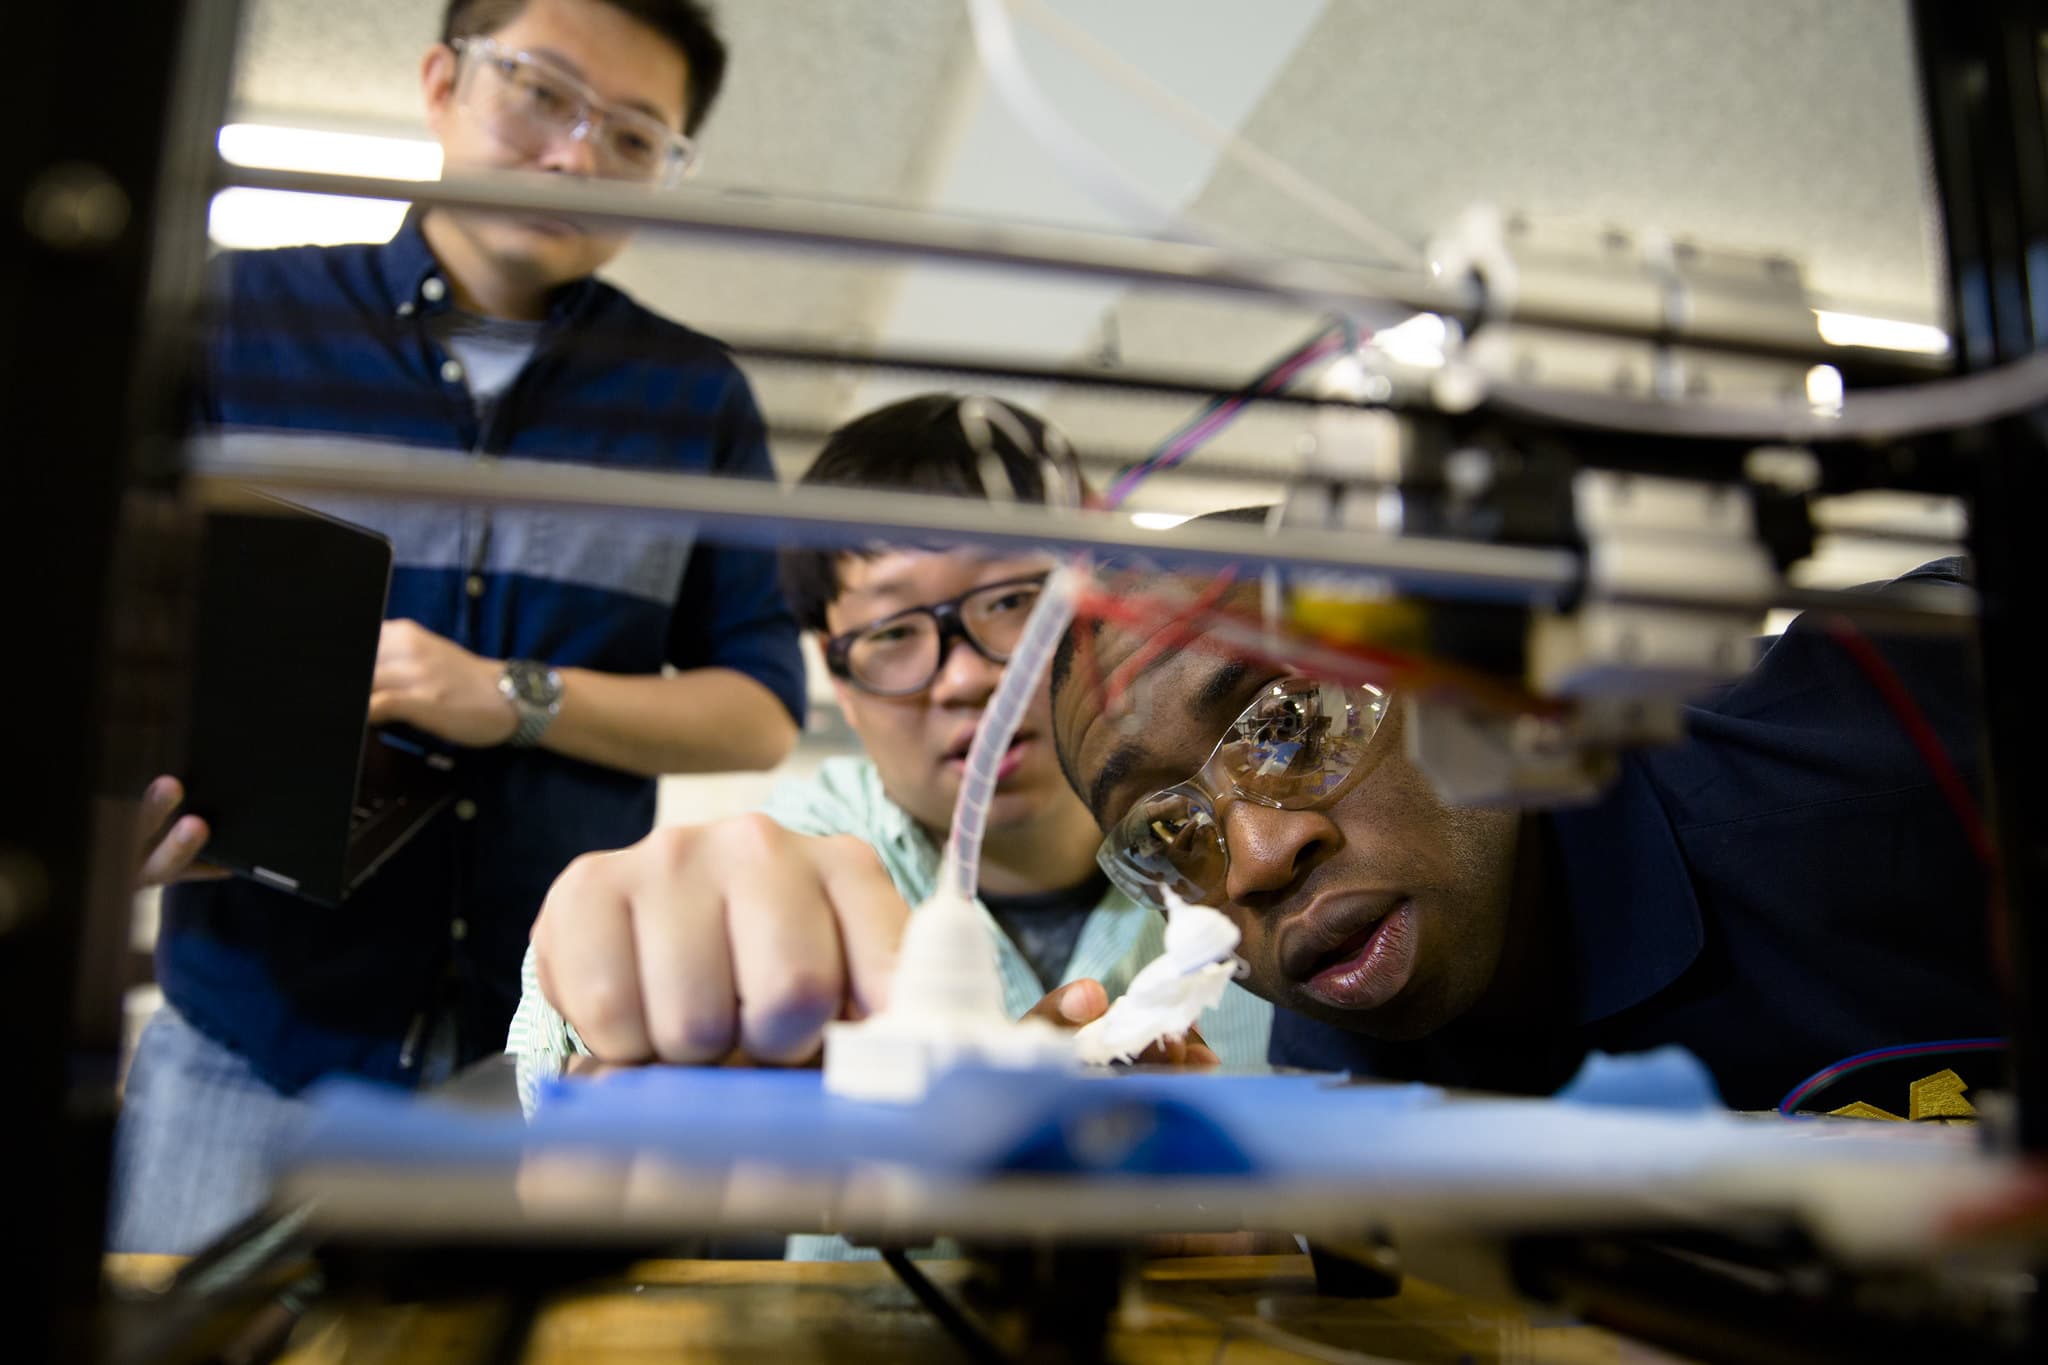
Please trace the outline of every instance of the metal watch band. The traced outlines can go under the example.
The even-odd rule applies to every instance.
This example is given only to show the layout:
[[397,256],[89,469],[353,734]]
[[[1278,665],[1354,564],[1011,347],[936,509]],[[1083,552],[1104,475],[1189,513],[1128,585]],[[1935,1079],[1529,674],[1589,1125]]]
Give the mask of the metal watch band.
[[[534,747],[559,713],[562,686],[559,674],[548,665],[530,660],[507,661],[499,680],[500,691],[514,706],[518,719],[514,732],[506,742],[513,747]],[[537,701],[535,693],[546,699]]]

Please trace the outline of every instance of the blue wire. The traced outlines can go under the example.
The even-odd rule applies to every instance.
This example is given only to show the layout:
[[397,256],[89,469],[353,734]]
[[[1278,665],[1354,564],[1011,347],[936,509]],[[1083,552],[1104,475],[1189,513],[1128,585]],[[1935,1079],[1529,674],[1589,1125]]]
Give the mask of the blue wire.
[[1973,1038],[1919,1043],[1891,1045],[1854,1054],[1817,1070],[1789,1091],[1777,1108],[1781,1114],[1790,1115],[1794,1104],[1804,1096],[1803,1092],[1823,1078],[1833,1079],[1832,1073],[1848,1074],[1863,1064],[1898,1056],[1945,1051],[1986,1051],[2006,1048],[2008,1044],[2005,1038]]

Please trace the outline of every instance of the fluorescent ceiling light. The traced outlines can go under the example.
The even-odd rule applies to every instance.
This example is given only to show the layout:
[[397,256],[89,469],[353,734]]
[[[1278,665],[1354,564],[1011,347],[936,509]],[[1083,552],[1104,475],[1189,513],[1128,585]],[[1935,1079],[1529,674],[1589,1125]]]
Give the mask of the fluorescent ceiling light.
[[1814,313],[1822,339],[1832,345],[1857,346],[1935,355],[1946,354],[1950,348],[1950,338],[1942,328],[1925,324],[1816,309]]
[[258,249],[305,244],[324,245],[389,241],[396,233],[409,206],[402,202],[236,188],[223,191],[214,198],[209,212],[209,236],[215,244],[228,249]]
[[[409,208],[404,202],[235,188],[216,195],[209,214],[209,235],[216,244],[230,249],[256,249],[293,245],[388,241],[396,232]],[[275,125],[239,123],[221,127],[217,148],[225,161],[251,167],[420,181],[437,179],[442,169],[442,149],[433,140],[338,132]]]
[[1132,524],[1142,529],[1161,531],[1173,529],[1191,519],[1191,514],[1184,514],[1154,511],[1131,513]]
[[217,147],[223,159],[233,164],[261,168],[424,181],[440,178],[443,154],[438,143],[428,139],[346,133],[273,125],[238,123],[221,127]]

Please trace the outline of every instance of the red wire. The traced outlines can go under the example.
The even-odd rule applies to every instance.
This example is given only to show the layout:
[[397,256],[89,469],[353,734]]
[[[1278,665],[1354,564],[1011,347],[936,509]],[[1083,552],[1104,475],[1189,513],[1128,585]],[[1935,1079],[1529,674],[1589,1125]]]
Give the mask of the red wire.
[[1206,614],[1236,581],[1236,567],[1226,566],[1185,609],[1176,613],[1143,645],[1113,671],[1108,680],[1105,706],[1115,705],[1134,678],[1169,649],[1184,647],[1198,631],[1195,622]]
[[1995,878],[1998,870],[1997,850],[1972,793],[1921,708],[1874,644],[1846,619],[1831,616],[1821,619],[1821,629],[1843,649],[1867,677],[1908,736],[1950,806],[1980,862]]
[[1820,618],[1820,628],[1837,643],[1866,676],[1907,735],[1951,809],[1988,877],[1987,935],[1998,972],[2008,989],[2012,984],[2005,919],[2002,910],[2002,882],[1997,848],[1974,796],[1917,702],[1875,645],[1849,621],[1836,615]]
[[1174,647],[1194,648],[1224,657],[1253,659],[1285,668],[1304,667],[1334,682],[1396,687],[1420,695],[1447,693],[1495,711],[1511,713],[1554,714],[1563,708],[1470,669],[1426,657],[1409,655],[1379,647],[1353,646],[1310,639],[1317,657],[1302,657],[1281,650],[1268,650],[1238,641],[1216,639],[1198,632],[1221,623],[1259,629],[1263,623],[1255,616],[1225,608],[1209,607],[1194,621],[1186,604],[1139,595],[1116,597],[1090,590],[1077,602],[1077,615],[1126,627],[1156,631],[1181,622],[1187,627],[1176,632]]

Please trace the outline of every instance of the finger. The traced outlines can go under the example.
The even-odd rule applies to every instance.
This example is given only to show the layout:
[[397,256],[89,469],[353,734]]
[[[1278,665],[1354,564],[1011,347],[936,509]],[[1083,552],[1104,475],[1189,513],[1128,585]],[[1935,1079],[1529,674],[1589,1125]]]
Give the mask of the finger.
[[1066,984],[1049,993],[1023,1017],[1043,1020],[1063,1028],[1077,1028],[1093,1021],[1106,1012],[1109,1003],[1106,991],[1100,982],[1086,977]]
[[667,863],[646,876],[633,897],[631,926],[647,1034],[655,1058],[669,1063],[692,1064],[716,1062],[731,1052],[736,1038],[738,1004],[720,887],[709,884],[691,868]]
[[184,798],[183,787],[175,777],[159,776],[149,783],[142,796],[135,823],[138,843],[138,859],[145,858],[159,841],[173,813]]
[[372,691],[367,722],[372,725],[381,725],[406,719],[407,708],[404,694],[395,690]]
[[837,919],[846,976],[846,1018],[864,1018],[885,1008],[911,910],[870,845],[849,836],[819,841],[817,852],[827,894]]
[[1205,1042],[1197,1030],[1191,1026],[1183,1037],[1158,1039],[1136,1059],[1137,1063],[1181,1067],[1204,1068],[1221,1065],[1220,1058]]
[[418,688],[426,679],[426,669],[419,659],[407,652],[397,652],[386,655],[381,653],[373,669],[372,690],[401,690]]
[[771,1064],[795,1064],[808,1060],[819,1048],[825,1024],[837,1017],[846,994],[846,973],[836,918],[817,864],[815,847],[800,852],[788,834],[764,819],[731,822],[719,864],[726,874],[725,921],[732,948],[739,1007],[741,1045],[757,1058]]
[[417,662],[422,652],[422,641],[426,632],[413,621],[400,619],[385,622],[380,632],[376,663],[379,669],[389,666],[409,666]]
[[1137,1057],[1137,1063],[1151,1065],[1178,1066],[1185,1060],[1186,1046],[1184,1040],[1168,1037],[1163,1037],[1156,1040]]
[[543,996],[573,1026],[590,1052],[600,1060],[624,1063],[643,1062],[653,1055],[646,1028],[630,919],[630,902],[622,883],[621,854],[586,855],[570,865],[547,894],[532,937]]
[[138,879],[142,885],[161,885],[178,879],[185,873],[207,838],[208,830],[204,821],[195,816],[186,816],[179,819],[149,853],[143,863]]

